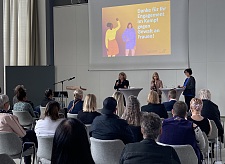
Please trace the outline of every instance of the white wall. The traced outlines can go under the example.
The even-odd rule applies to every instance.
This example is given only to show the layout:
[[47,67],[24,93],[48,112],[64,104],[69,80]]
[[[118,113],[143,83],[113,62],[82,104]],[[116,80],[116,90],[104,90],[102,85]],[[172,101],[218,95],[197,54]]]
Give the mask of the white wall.
[[[89,41],[88,18],[88,5],[80,5],[78,6],[74,6],[58,7],[54,8],[55,55],[56,77],[56,82],[76,75],[76,80],[70,82],[66,82],[65,85],[81,85],[89,89],[84,93],[93,93],[97,96],[98,102],[98,106],[101,107],[103,99],[108,96],[111,96],[114,91],[113,89],[114,83],[120,71],[88,71],[89,55]],[[189,42],[190,46],[190,64],[193,71],[193,75],[196,79],[197,83],[197,91],[202,88],[207,88],[211,90],[212,94],[212,100],[219,105],[222,115],[225,115],[225,105],[223,101],[224,96],[222,87],[225,83],[225,78],[223,75],[223,67],[225,64],[225,35],[224,31],[225,27],[225,2],[224,0],[189,0],[190,4],[190,16],[189,20],[190,24],[189,28],[190,28]],[[155,71],[159,72],[160,76],[165,86],[169,87],[176,86],[183,83],[185,77],[182,70],[143,70],[139,71],[126,71],[131,86],[145,88],[140,92],[139,99],[142,105],[146,103],[147,95],[149,91],[151,75]],[[72,92],[70,92],[70,99],[72,99]],[[180,100],[184,100],[182,96]],[[58,86],[59,91],[61,86]]]

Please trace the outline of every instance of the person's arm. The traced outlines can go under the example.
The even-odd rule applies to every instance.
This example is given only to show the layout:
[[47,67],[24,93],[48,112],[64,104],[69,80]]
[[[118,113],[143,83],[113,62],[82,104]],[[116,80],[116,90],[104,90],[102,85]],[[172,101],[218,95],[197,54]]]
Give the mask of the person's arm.
[[116,80],[114,87],[115,91],[117,88],[118,90],[119,80]]
[[163,84],[161,80],[160,79],[159,88],[163,88]]
[[129,86],[129,81],[127,80],[125,80],[125,83],[124,88],[128,88]]
[[152,79],[151,84],[150,90],[151,90],[155,87],[155,83]]
[[108,35],[108,31],[107,29],[105,36],[105,44],[107,51],[108,49],[108,39],[109,41]]
[[71,101],[68,106],[67,111],[68,109],[68,113],[69,113],[73,110],[74,106],[74,102],[76,101]]
[[194,77],[190,77],[188,82],[186,86],[186,89],[191,89],[195,88],[195,81]]
[[193,124],[193,126],[195,134],[196,139],[198,143],[197,143],[199,148],[201,149],[199,150],[203,150],[205,147],[205,140],[201,130],[196,124]]
[[117,17],[117,24],[118,24],[116,28],[115,29],[116,31],[120,29],[121,25],[119,20],[118,19]]
[[9,116],[5,118],[5,121],[11,128],[19,137],[24,137],[26,134],[26,132],[20,124],[17,117],[13,115],[9,115]]

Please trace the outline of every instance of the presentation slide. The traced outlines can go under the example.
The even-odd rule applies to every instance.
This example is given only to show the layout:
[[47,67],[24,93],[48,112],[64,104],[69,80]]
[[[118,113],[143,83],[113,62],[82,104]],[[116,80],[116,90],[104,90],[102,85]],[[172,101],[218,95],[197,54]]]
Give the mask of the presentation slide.
[[89,71],[101,70],[103,71],[108,70],[112,71],[116,70],[120,71],[131,70],[142,70],[177,69],[186,69],[189,65],[189,0],[90,0],[88,4],[89,10],[89,44],[90,48],[89,61]]
[[102,48],[104,57],[127,56],[132,56],[155,55],[169,55],[171,54],[170,15],[170,1],[163,1],[161,2],[156,2],[137,4],[121,6],[110,7],[102,8]]

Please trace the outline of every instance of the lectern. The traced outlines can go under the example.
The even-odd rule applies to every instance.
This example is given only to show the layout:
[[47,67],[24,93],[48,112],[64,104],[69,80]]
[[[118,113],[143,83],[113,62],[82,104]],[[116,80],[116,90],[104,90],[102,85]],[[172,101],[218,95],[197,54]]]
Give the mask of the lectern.
[[184,91],[184,88],[160,88],[160,89],[166,98],[167,102],[168,100],[169,102],[168,93],[171,89],[175,89],[176,91],[176,100],[178,101],[182,92]]
[[128,89],[123,88],[119,88],[119,92],[120,90],[121,94],[122,92],[125,98],[126,104],[128,104],[128,98],[130,95],[134,95],[134,96],[138,97],[139,92],[144,88],[126,88]]

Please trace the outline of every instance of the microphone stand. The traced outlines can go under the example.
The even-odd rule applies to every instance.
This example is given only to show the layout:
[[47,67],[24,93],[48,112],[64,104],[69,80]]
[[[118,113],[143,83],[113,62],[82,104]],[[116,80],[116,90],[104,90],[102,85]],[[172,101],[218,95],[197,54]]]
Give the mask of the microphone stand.
[[53,84],[54,85],[60,84],[61,82],[61,95],[60,93],[61,99],[61,105],[63,109],[63,101],[64,93],[63,95],[64,90],[63,89],[63,85],[65,81],[70,81],[74,79],[75,79],[75,77],[71,77],[71,78],[60,81]]

